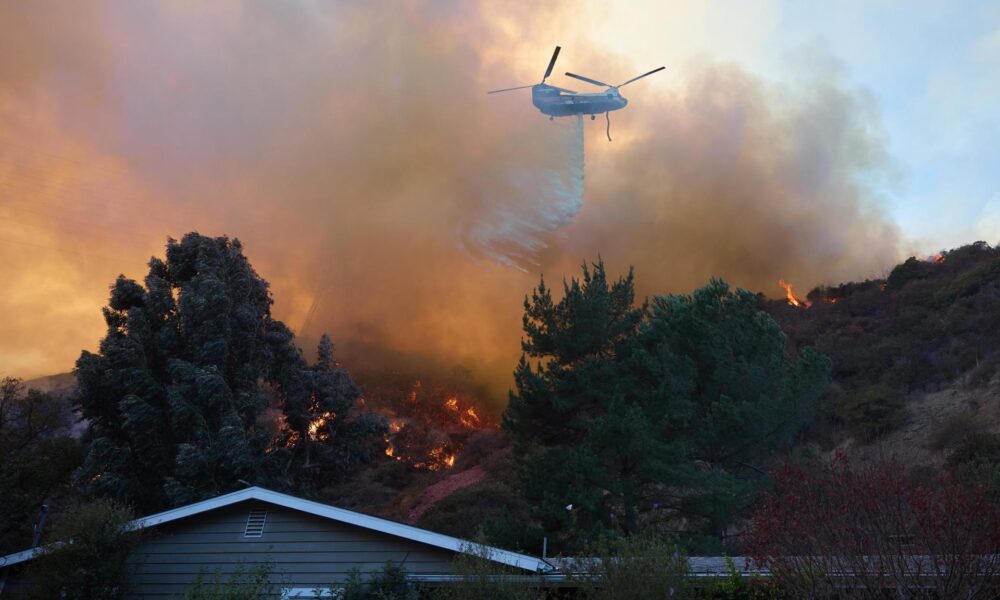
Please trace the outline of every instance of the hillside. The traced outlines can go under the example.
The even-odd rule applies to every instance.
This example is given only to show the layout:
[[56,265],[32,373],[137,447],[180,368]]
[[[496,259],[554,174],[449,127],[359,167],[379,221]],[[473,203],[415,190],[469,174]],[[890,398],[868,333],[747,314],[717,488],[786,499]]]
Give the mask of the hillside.
[[1000,363],[1000,249],[978,242],[923,259],[912,257],[895,267],[886,278],[813,289],[796,307],[791,301],[761,299],[762,308],[776,320],[789,337],[792,347],[813,346],[833,360],[832,382],[824,397],[824,411],[809,439],[826,447],[859,447],[869,443],[917,463],[937,464],[972,438],[981,443],[989,431],[1000,430],[1000,394],[996,377]]
[[[1000,386],[995,375],[1000,367],[1000,250],[979,241],[926,259],[911,258],[892,269],[887,278],[815,288],[803,298],[771,299],[758,295],[759,307],[773,318],[789,338],[789,352],[812,346],[832,359],[831,381],[824,392],[818,417],[791,450],[793,456],[842,451],[860,458],[888,451],[911,465],[933,467],[949,464],[969,468],[1000,462]],[[455,535],[472,537],[480,527],[499,545],[531,549],[541,543],[529,525],[531,511],[520,495],[510,444],[495,418],[481,410],[475,387],[467,381],[440,381],[416,373],[360,372],[355,374],[364,391],[364,404],[389,422],[384,455],[348,483],[319,490],[322,499],[353,509],[407,521]],[[67,373],[29,381],[27,385],[68,399],[74,391],[73,375]]]

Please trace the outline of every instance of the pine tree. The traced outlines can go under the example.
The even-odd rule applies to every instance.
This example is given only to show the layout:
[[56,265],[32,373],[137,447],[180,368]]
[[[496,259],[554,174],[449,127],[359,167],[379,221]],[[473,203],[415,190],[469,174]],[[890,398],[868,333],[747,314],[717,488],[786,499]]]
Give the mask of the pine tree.
[[[294,489],[300,482],[276,466],[275,442],[283,442],[282,450],[296,453],[306,438],[289,439],[278,434],[269,407],[277,408],[293,431],[307,431],[317,387],[316,378],[295,346],[293,333],[270,314],[271,298],[267,284],[246,260],[239,241],[191,233],[167,243],[166,260],[151,258],[144,286],[121,275],[112,287],[109,305],[103,310],[108,329],[97,354],[83,352],[76,365],[80,410],[89,424],[89,451],[80,477],[90,492],[131,504],[144,513],[239,488],[240,480]],[[346,372],[330,368],[325,385],[322,403],[339,407],[335,420],[351,421],[357,391]],[[337,439],[331,445],[349,454],[354,453]]]
[[523,355],[515,373],[516,393],[512,392],[503,423],[515,441],[522,487],[543,527],[566,547],[610,533],[630,535],[641,530],[641,512],[652,512],[659,518],[682,518],[704,533],[719,537],[762,480],[758,464],[807,423],[828,375],[829,361],[807,349],[799,358],[786,355],[786,338],[772,319],[757,309],[755,296],[744,290],[731,291],[723,281],[715,280],[693,294],[656,297],[651,305],[635,306],[633,273],[609,285],[602,262],[583,268],[583,279],[564,285],[564,297],[556,303],[543,281],[525,303]]

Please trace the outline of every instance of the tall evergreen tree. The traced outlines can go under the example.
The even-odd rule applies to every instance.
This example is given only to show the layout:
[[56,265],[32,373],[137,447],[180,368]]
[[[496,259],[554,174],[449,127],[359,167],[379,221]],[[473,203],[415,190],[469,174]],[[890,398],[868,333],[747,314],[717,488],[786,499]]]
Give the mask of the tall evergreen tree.
[[[317,379],[295,346],[292,331],[271,316],[271,299],[267,282],[256,273],[243,254],[240,241],[189,233],[180,241],[168,240],[165,260],[152,258],[144,286],[121,275],[112,287],[109,305],[103,310],[108,329],[97,353],[83,352],[76,365],[80,410],[89,423],[89,451],[80,478],[91,492],[132,504],[143,513],[238,488],[240,480],[290,488],[303,483],[285,468],[274,466],[279,456],[300,454],[309,437],[290,438],[275,432],[274,407],[293,431],[307,431],[312,418],[329,412],[328,421],[353,425],[357,391],[346,372],[331,368]],[[330,455],[358,455],[350,446],[364,435],[326,440]],[[370,432],[379,425],[362,420]],[[337,466],[348,467],[352,461],[342,459]],[[274,453],[276,443],[281,443],[282,452]],[[340,409],[334,415],[328,406]]]
[[[602,260],[590,267],[584,264],[582,277],[563,284],[563,298],[556,303],[544,280],[525,302],[523,354],[514,375],[517,393],[512,393],[504,417],[504,427],[513,434],[526,495],[535,507],[546,531],[587,538],[605,529],[635,530],[635,482],[647,478],[640,472],[660,470],[670,442],[648,436],[641,407],[630,403],[621,393],[623,362],[646,314],[646,305],[635,306],[633,273],[610,284]],[[527,357],[538,359],[533,367]]]
[[[756,308],[756,297],[743,290],[731,291],[724,282],[715,280],[691,295],[656,297],[651,306],[634,306],[633,273],[609,285],[602,262],[597,263],[592,271],[585,266],[582,281],[573,280],[564,286],[564,297],[556,303],[543,282],[525,303],[523,356],[515,372],[516,393],[512,393],[503,424],[513,434],[524,490],[544,528],[567,545],[607,532],[636,533],[641,527],[640,512],[684,520],[706,533],[720,536],[761,478],[757,464],[806,423],[827,377],[829,361],[807,350],[799,358],[785,354],[785,337],[773,320]],[[539,359],[533,367],[527,357]]]

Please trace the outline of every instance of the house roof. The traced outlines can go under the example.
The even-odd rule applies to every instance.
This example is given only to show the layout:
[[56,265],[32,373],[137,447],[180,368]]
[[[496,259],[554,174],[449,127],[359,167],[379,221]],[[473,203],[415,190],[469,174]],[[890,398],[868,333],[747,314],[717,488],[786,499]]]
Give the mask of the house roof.
[[[528,555],[493,547],[483,547],[468,541],[397,522],[360,513],[258,487],[244,489],[134,520],[129,526],[134,530],[142,530],[246,501],[255,500],[310,514],[315,516],[422,543],[439,548],[457,552],[467,552],[473,548],[482,548],[486,557],[496,562],[533,572],[544,572],[553,570],[553,566],[541,559]],[[0,558],[0,569],[30,560],[41,552],[43,548],[37,547]]]

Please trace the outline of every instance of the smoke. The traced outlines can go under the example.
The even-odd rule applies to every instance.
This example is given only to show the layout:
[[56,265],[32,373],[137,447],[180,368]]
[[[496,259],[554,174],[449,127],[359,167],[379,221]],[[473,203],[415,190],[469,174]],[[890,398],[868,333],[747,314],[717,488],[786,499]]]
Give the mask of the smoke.
[[[868,275],[889,266],[898,255],[898,232],[880,212],[872,183],[891,171],[870,100],[832,73],[780,88],[736,67],[705,62],[689,64],[670,87],[637,83],[622,90],[632,103],[614,117],[615,142],[608,144],[602,127],[571,119],[550,121],[531,107],[529,90],[486,96],[485,89],[538,82],[552,49],[553,32],[571,28],[574,6],[413,1],[402,3],[106,3],[89,5],[93,15],[77,24],[58,2],[0,4],[0,41],[14,28],[29,45],[12,47],[0,62],[0,271],[8,292],[0,296],[0,372],[27,376],[67,370],[82,348],[94,349],[103,331],[100,309],[118,272],[141,278],[148,256],[161,253],[164,239],[192,230],[241,238],[256,269],[272,283],[276,312],[309,343],[326,330],[338,344],[339,358],[348,366],[451,374],[485,384],[492,403],[501,405],[519,349],[521,303],[542,272],[557,281],[600,253],[615,273],[634,263],[643,294],[688,291],[714,275],[776,295],[779,276],[805,290],[811,284]],[[621,72],[622,58],[587,60],[588,73]],[[570,68],[583,60],[566,45],[560,66]],[[583,174],[584,136],[588,146],[586,189]]]
[[585,209],[548,258],[569,269],[560,256],[591,255],[598,249],[611,265],[635,265],[639,284],[647,294],[689,290],[704,283],[709,275],[723,277],[733,284],[780,296],[777,280],[783,277],[804,291],[815,285],[880,275],[900,257],[900,231],[881,211],[875,185],[895,175],[872,102],[864,91],[850,89],[838,74],[835,66],[824,68],[818,59],[815,71],[787,87],[766,82],[733,65],[696,61],[684,67],[680,86],[671,94],[642,101],[622,138],[621,150],[593,171]]
[[[571,222],[583,203],[584,181],[584,133],[582,117],[578,116],[548,127],[545,133],[554,132],[546,145],[546,152],[536,158],[533,163],[526,164],[519,155],[503,164],[503,168],[489,167],[491,180],[483,180],[481,189],[490,189],[491,199],[488,212],[476,215],[465,225],[463,237],[470,246],[474,254],[482,255],[501,264],[527,270],[524,266],[534,263],[538,252],[547,247],[549,235],[560,227]],[[531,143],[539,143],[538,135],[532,135]]]

